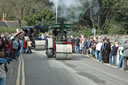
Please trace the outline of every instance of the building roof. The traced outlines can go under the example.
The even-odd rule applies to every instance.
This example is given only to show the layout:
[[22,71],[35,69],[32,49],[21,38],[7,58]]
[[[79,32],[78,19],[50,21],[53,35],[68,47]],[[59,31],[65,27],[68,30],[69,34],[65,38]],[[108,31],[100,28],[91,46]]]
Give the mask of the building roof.
[[13,22],[15,21],[11,22],[13,21],[9,21],[6,23],[10,26],[9,27],[15,28],[19,28],[19,23],[17,21]]
[[19,23],[16,21],[0,21],[0,26],[7,27],[15,28],[19,28]]
[[1,21],[0,22],[0,26],[4,27],[8,27],[8,26],[5,22]]

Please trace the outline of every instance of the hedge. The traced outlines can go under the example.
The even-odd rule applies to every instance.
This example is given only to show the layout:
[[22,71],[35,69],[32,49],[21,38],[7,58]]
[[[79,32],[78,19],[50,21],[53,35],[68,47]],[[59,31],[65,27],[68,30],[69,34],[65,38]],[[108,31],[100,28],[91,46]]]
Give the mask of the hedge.
[[10,33],[15,33],[17,28],[12,28],[4,27],[0,27],[0,33],[7,33],[5,32]]

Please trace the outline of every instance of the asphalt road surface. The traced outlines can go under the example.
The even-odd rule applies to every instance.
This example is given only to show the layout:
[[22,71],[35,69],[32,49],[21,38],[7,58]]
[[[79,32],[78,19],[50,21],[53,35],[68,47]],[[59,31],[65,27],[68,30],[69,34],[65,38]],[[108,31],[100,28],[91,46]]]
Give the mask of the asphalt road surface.
[[19,60],[18,70],[17,74],[16,85],[128,85],[128,72],[120,70],[96,61],[86,56],[77,54],[73,54],[73,59],[71,60],[64,60],[58,61],[60,60],[55,60],[54,58],[48,59],[44,51],[33,51],[33,53],[31,54],[23,54],[21,58]]

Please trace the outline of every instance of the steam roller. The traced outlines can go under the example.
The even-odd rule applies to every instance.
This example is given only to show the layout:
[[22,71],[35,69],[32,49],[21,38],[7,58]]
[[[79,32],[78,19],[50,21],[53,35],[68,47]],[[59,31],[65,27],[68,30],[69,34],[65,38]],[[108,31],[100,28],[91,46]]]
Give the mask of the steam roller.
[[53,38],[49,38],[45,41],[47,42],[46,45],[46,53],[49,59],[50,58],[56,58],[56,60],[71,60],[72,58],[72,50],[73,46],[72,42],[57,42],[53,41]]
[[[28,40],[29,37],[32,42],[32,47],[36,50],[45,50],[46,48],[46,40],[43,40],[41,37],[40,32],[42,28],[43,30],[45,29],[41,27],[43,26],[23,26],[22,29],[24,32],[24,36],[27,38],[24,40]],[[45,31],[44,30],[44,32],[45,32]]]
[[61,22],[61,24],[54,24],[52,27],[54,37],[52,38],[47,38],[46,43],[46,53],[49,59],[50,58],[56,58],[56,60],[71,60],[72,58],[73,44],[72,42],[67,41],[67,34],[68,30],[66,29],[70,29],[68,28],[73,27],[69,24],[64,24],[64,22]]

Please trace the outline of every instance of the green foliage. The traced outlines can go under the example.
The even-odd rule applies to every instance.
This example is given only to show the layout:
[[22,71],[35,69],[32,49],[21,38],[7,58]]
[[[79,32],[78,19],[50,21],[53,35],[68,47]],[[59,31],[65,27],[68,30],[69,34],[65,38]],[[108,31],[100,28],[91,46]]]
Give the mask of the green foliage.
[[95,34],[106,34],[105,31],[106,30],[98,29],[97,28],[97,33]]
[[7,33],[5,32],[9,33],[13,33],[16,32],[16,28],[10,28],[4,27],[0,27],[0,33]]
[[92,30],[90,29],[86,29],[84,30],[80,30],[79,32],[80,34],[84,34],[85,37],[87,37],[91,36],[92,32]]
[[[74,25],[76,25],[73,30],[73,35],[80,35],[81,33],[85,34],[85,36],[91,35],[91,28],[95,27],[95,28],[99,29],[97,30],[97,34],[123,34],[127,32],[128,28],[128,0],[98,0],[100,8],[97,14],[94,17],[90,10],[97,5],[95,3],[96,0],[79,0],[83,5],[83,7],[70,7],[69,11],[68,9],[68,14],[67,18],[71,19],[69,20],[70,21],[74,22],[76,19],[76,23],[78,21],[80,21]],[[48,25],[55,22],[55,16],[52,10],[52,6],[51,8],[52,3],[49,2],[49,0],[0,0],[0,19],[2,18],[2,14],[5,13],[7,14],[7,19],[10,20],[14,20],[19,19],[24,20],[26,21],[26,25],[37,25],[39,24],[38,22],[39,20],[43,22],[41,24],[46,25]],[[77,12],[81,14],[79,17],[77,13],[74,17],[73,13]],[[0,27],[0,32],[4,31],[3,27]],[[88,3],[92,1],[93,3],[90,4]],[[78,25],[84,25],[82,27]],[[70,18],[74,18],[72,19]],[[77,20],[78,18],[79,20]],[[71,22],[70,24],[72,24]],[[13,9],[10,9],[11,8]],[[81,10],[83,11],[80,11]]]
[[[82,12],[86,12],[85,13],[84,15],[80,17],[80,21],[79,24],[84,25],[88,28],[95,28],[93,27],[97,28],[97,34],[123,34],[127,32],[128,32],[127,30],[128,28],[128,11],[127,13],[128,7],[128,0],[99,0],[100,9],[99,9],[98,13],[94,16],[90,14],[91,12],[90,10],[93,8],[89,7],[89,9]],[[86,8],[88,8],[87,6]]]
[[121,28],[123,28],[120,24],[116,23],[113,23],[109,24],[109,25],[107,29],[109,35],[110,34],[125,34],[125,30],[123,29]]
[[72,35],[76,37],[76,36],[80,36],[80,33],[75,31],[71,31],[67,34],[70,35]]
[[87,37],[92,35],[92,34],[90,29],[86,29],[88,30],[84,30],[74,31],[70,31],[68,35],[79,36],[82,34],[84,34],[86,38]]
[[53,22],[54,20],[55,22],[55,16],[52,11],[48,8],[44,8],[41,12],[32,14],[32,15],[25,17],[25,21],[27,22],[27,25],[38,25],[39,24],[38,21],[39,21],[43,22],[40,24],[48,24]]
[[86,38],[87,37],[92,35],[92,30],[91,29],[86,27],[87,26],[83,26],[79,25],[80,26],[75,25],[73,28],[73,30],[69,32],[69,35],[77,36],[81,36],[79,35],[84,34]]

